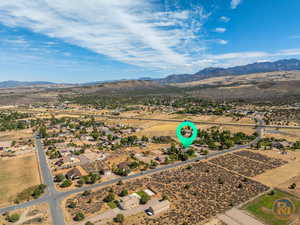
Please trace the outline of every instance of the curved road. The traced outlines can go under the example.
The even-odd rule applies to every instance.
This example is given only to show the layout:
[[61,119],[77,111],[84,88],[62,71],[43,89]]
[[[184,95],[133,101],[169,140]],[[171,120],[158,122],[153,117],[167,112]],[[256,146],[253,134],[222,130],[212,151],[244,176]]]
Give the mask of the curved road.
[[[135,178],[155,173],[185,165],[194,162],[207,159],[216,156],[226,153],[249,147],[250,145],[258,142],[262,137],[262,130],[265,126],[262,120],[258,119],[259,123],[256,127],[256,131],[258,135],[256,139],[250,143],[246,145],[237,146],[230,149],[216,152],[211,154],[207,156],[201,156],[185,161],[175,163],[171,164],[161,167],[135,174],[124,177],[122,177],[105,182],[75,189],[73,190],[63,192],[59,192],[56,190],[50,170],[48,166],[47,159],[40,138],[36,137],[35,136],[36,148],[39,158],[39,162],[43,180],[43,183],[47,185],[47,189],[46,194],[42,197],[38,199],[16,205],[0,209],[0,214],[17,209],[29,207],[37,204],[44,203],[48,203],[49,205],[52,218],[52,223],[55,225],[64,225],[65,223],[63,214],[63,210],[61,208],[61,201],[70,195],[100,187],[103,187],[109,185],[114,184],[120,181],[124,181]],[[165,120],[160,121],[179,122],[183,121]],[[150,118],[145,120],[151,120]]]

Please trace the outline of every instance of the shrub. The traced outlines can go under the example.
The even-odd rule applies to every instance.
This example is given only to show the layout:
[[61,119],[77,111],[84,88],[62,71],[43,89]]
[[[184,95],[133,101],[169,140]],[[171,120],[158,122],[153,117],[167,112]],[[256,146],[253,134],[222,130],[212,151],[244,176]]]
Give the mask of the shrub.
[[95,224],[89,221],[84,224],[86,225],[93,225]]
[[15,213],[11,215],[6,216],[8,217],[5,219],[9,222],[13,223],[17,222],[20,218],[20,215]]
[[74,221],[82,221],[85,217],[83,213],[81,212],[80,212],[76,214],[74,218]]
[[63,188],[68,187],[72,185],[72,181],[67,179],[66,179],[60,184],[60,188],[61,187]]
[[123,214],[119,214],[113,219],[114,221],[115,222],[120,223],[124,222],[124,215]]
[[294,183],[290,185],[289,188],[290,189],[295,189],[297,185],[295,184],[297,183]]
[[85,196],[89,196],[91,193],[92,192],[87,190],[85,191],[84,191],[82,195]]
[[72,201],[74,202],[72,202],[67,206],[70,208],[76,208],[77,205],[76,202]]

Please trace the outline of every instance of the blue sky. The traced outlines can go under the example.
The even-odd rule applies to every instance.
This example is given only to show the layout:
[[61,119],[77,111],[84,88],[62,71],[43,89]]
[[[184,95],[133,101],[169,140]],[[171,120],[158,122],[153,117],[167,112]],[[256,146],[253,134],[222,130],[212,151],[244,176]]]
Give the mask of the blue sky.
[[206,67],[216,66],[227,67],[261,61],[271,61],[283,58],[300,58],[300,0],[294,0],[121,0],[10,0],[0,2],[0,81],[9,80],[39,80],[59,82],[83,82],[120,79],[132,79],[142,77],[152,77],[156,78],[175,73],[193,73]]

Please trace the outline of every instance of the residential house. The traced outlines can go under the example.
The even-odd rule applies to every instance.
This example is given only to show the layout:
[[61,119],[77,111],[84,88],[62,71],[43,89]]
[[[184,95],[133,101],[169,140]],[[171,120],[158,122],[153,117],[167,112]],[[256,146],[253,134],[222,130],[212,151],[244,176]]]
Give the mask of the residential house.
[[59,159],[56,163],[55,161],[55,165],[60,167],[61,166],[64,164],[64,160],[63,159]]
[[280,141],[277,141],[272,143],[272,147],[279,149],[287,149],[291,147],[292,146],[290,142],[284,141],[278,142]]
[[129,169],[129,163],[127,162],[123,162],[117,165],[119,166],[116,166],[120,169],[125,169],[123,170],[128,169]]
[[12,141],[4,141],[0,142],[0,150],[4,150],[11,147]]
[[79,169],[78,168],[74,168],[70,170],[66,173],[66,178],[72,180],[80,178],[82,175]]
[[154,159],[161,163],[165,162],[165,161],[168,156],[166,155],[162,155],[158,156]]

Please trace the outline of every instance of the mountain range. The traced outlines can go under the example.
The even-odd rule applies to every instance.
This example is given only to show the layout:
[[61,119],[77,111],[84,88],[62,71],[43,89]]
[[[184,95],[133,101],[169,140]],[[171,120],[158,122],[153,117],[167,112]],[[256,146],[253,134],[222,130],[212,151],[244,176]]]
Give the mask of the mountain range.
[[283,59],[285,60],[280,60],[273,62],[262,62],[250,64],[246,65],[227,68],[220,68],[214,67],[206,68],[194,74],[181,74],[171,75],[157,81],[161,82],[159,83],[164,83],[168,84],[173,83],[180,83],[196,81],[204,79],[213,77],[217,77],[233,75],[241,75],[257,73],[270,72],[279,71],[283,71],[300,70],[300,60],[296,59]]
[[[259,62],[242,66],[238,66],[226,68],[211,67],[203,69],[196,73],[192,74],[178,74],[170,75],[164,78],[160,79],[155,79],[147,77],[138,79],[136,80],[148,81],[152,81],[157,82],[162,84],[181,83],[203,80],[204,79],[213,77],[230,76],[235,76],[256,73],[270,72],[279,71],[285,71],[300,70],[300,60],[296,59],[285,59],[272,62]],[[27,82],[15,81],[9,80],[11,81],[6,81],[0,82],[0,88],[26,87],[29,86],[46,86],[59,85],[56,83],[49,82],[43,81],[37,81]],[[109,83],[109,81],[104,82],[98,81],[100,82],[92,82],[80,84],[63,84],[66,85],[79,85],[90,86],[103,83]]]
[[20,87],[33,86],[50,85],[54,85],[55,83],[44,81],[20,81],[8,80],[10,81],[6,81],[0,82],[0,88],[9,88]]

